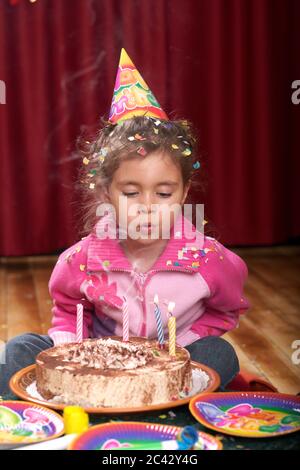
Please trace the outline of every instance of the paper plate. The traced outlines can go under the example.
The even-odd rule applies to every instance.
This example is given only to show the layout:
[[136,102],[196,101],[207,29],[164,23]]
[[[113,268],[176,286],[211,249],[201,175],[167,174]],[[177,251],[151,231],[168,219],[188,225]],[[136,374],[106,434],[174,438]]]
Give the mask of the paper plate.
[[[93,426],[74,440],[69,446],[69,450],[106,450],[119,448],[121,450],[129,450],[131,443],[141,443],[145,444],[160,441],[173,440],[182,428],[174,426],[150,423],[136,422],[119,422],[117,423],[110,423]],[[199,442],[194,446],[194,450],[218,450],[222,449],[222,444],[218,439],[208,434],[202,432],[198,432],[199,436]]]
[[[201,390],[200,386],[201,380],[200,372],[203,371],[209,376],[209,380],[208,385],[203,392],[213,392],[219,387],[220,381],[219,375],[212,369],[206,366],[196,362],[192,362],[193,381],[196,385],[192,387],[191,393],[183,398],[169,402],[160,404],[146,406],[125,408],[101,407],[83,407],[89,413],[94,413],[113,414],[133,412],[140,412],[172,408],[188,404],[192,397],[199,394]],[[31,365],[17,372],[10,380],[10,388],[16,395],[23,399],[46,406],[53,409],[63,410],[66,404],[43,399],[36,390],[35,383],[36,378],[35,373],[35,365]],[[199,378],[199,386],[197,386],[197,382]]]
[[31,403],[18,401],[0,401],[0,448],[9,448],[21,445],[43,441],[55,438],[62,435],[64,431],[64,425],[62,417],[54,411],[48,409]]
[[215,394],[205,393],[193,398],[190,403],[189,408],[193,416],[203,425],[216,431],[237,436],[252,437],[273,437],[298,431],[300,430],[300,397],[292,395],[269,392],[231,392],[227,393],[217,393]]

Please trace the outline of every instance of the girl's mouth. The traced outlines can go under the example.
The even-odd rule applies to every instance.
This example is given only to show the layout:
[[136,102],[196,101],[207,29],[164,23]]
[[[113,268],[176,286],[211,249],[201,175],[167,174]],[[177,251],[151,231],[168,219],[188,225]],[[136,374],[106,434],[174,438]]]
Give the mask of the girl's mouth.
[[150,223],[146,224],[143,224],[139,226],[140,231],[143,232],[149,232],[154,230],[158,226],[155,226]]

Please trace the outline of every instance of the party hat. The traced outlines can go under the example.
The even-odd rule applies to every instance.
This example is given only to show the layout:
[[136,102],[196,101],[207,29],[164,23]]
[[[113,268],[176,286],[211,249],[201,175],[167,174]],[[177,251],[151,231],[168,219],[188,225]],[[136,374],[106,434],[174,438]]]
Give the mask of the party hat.
[[113,97],[109,117],[109,121],[112,123],[116,123],[133,117],[139,115],[145,115],[151,117],[168,120],[167,116],[144,80],[136,68],[126,51],[122,48],[115,85]]

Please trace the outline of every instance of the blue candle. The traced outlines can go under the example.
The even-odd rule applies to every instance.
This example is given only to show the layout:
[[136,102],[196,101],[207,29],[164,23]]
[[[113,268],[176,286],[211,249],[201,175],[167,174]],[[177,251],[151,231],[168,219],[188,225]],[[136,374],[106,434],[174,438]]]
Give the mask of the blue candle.
[[156,294],[154,298],[155,311],[155,315],[157,327],[158,337],[158,341],[161,348],[165,347],[164,346],[164,334],[163,327],[162,323],[161,312],[158,305],[158,297]]

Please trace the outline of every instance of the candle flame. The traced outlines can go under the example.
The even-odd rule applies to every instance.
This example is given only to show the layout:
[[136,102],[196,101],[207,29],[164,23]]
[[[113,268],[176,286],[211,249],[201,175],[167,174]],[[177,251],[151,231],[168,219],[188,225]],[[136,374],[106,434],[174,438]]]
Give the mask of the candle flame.
[[154,303],[157,304],[158,304],[159,298],[158,300],[158,296],[159,295],[155,294],[154,299]]
[[168,307],[168,311],[171,315],[175,307],[175,302],[169,302]]

